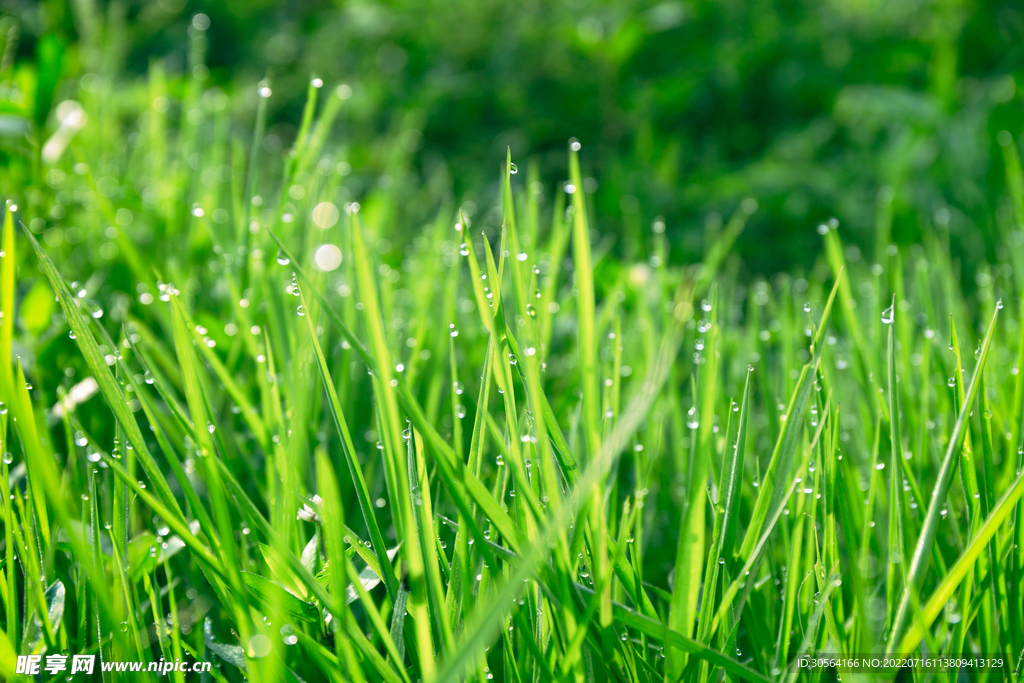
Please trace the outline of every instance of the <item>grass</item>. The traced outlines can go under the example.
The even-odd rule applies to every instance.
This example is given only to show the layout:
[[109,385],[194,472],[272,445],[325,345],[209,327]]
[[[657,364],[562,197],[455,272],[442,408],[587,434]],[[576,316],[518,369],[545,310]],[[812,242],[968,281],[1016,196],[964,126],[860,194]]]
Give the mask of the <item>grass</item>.
[[[732,251],[757,203],[747,200],[723,227],[706,231],[702,263],[670,265],[662,225],[655,221],[642,262],[620,262],[593,230],[577,140],[568,142],[567,181],[552,191],[505,157],[492,222],[449,200],[421,230],[394,223],[395,195],[381,187],[345,204],[345,180],[329,135],[347,91],[312,83],[295,148],[278,157],[260,151],[269,86],[262,85],[253,137],[232,127],[223,98],[204,93],[198,77],[171,87],[157,68],[141,90],[104,81],[79,94],[89,123],[58,153],[27,149],[22,176],[11,170],[0,258],[0,484],[4,489],[0,673],[11,678],[16,653],[98,653],[103,661],[210,660],[216,681],[544,682],[828,679],[796,668],[798,653],[989,653],[1003,658],[1002,669],[966,676],[991,681],[1020,675],[1022,646],[1021,462],[1024,346],[1020,232],[1000,234],[997,263],[959,263],[942,231],[913,246],[891,244],[891,213],[880,210],[874,263],[844,243],[837,220],[821,224],[822,249],[811,271],[751,281]],[[1009,185],[1024,223],[1024,187],[1013,141],[1003,138]]]

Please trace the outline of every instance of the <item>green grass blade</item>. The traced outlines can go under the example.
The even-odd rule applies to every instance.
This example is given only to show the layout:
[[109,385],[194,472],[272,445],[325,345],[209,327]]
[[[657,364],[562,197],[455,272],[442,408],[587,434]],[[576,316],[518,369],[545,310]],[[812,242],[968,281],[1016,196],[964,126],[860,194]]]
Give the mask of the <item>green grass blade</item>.
[[842,279],[840,273],[826,303],[814,340],[811,359],[803,368],[786,410],[787,418],[776,442],[775,448],[759,489],[758,496],[740,550],[740,557],[746,559],[750,557],[755,544],[762,533],[766,519],[771,512],[779,508],[786,487],[784,482],[788,479],[791,460],[796,449],[797,440],[803,427],[804,415],[824,348],[825,332],[832,306]]
[[[355,490],[356,498],[370,537],[371,545],[383,572],[381,575],[392,599],[397,592],[398,582],[386,552],[387,547],[383,539],[363,473],[340,401],[325,358],[319,342],[311,315],[304,316],[323,385],[328,397],[330,412],[341,439],[342,449]],[[300,300],[304,309],[309,310],[304,296],[300,295]]]
[[124,430],[142,466],[164,505],[181,515],[177,503],[148,448],[135,419],[128,407],[123,393],[115,380],[91,331],[74,298],[54,265],[29,230],[24,230],[39,260],[40,266],[54,290],[66,318],[76,337],[76,343],[93,375],[97,379],[101,392]]
[[955,457],[960,448],[969,414],[986,361],[1000,307],[992,315],[981,349],[976,368],[949,439],[947,449],[938,473],[929,504],[908,570],[904,588],[888,640],[888,653],[893,652],[896,646],[903,643],[902,630],[907,618],[912,593],[918,591],[927,569],[927,560],[931,552],[938,526],[941,508],[945,500],[952,475]]

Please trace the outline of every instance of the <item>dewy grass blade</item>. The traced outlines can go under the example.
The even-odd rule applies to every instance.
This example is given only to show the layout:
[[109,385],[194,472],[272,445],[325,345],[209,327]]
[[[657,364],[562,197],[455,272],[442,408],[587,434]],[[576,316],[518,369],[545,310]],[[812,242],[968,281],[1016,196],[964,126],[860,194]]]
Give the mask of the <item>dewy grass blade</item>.
[[761,534],[768,515],[779,507],[786,488],[784,483],[790,476],[790,465],[804,421],[804,415],[824,348],[826,328],[833,303],[842,280],[842,271],[840,271],[825,306],[813,342],[811,359],[803,368],[786,410],[786,418],[761,485],[746,533],[740,549],[740,557],[745,560],[750,557],[754,546]]
[[173,322],[173,331],[175,348],[181,368],[188,408],[194,425],[193,436],[196,442],[198,461],[209,496],[213,513],[212,517],[219,534],[218,548],[226,582],[231,590],[228,606],[235,611],[240,634],[244,640],[248,640],[251,629],[242,597],[245,593],[239,572],[232,520],[227,498],[228,492],[223,484],[219,467],[220,457],[213,443],[208,425],[216,426],[211,417],[207,415],[192,337],[180,309],[181,304],[175,294],[170,300]]
[[928,600],[924,603],[906,632],[896,647],[891,648],[894,653],[908,653],[914,651],[924,636],[924,632],[943,610],[958,586],[973,569],[974,564],[1012,512],[1014,507],[1024,494],[1024,474],[1017,476],[1010,487],[999,500],[988,517],[972,537],[971,541],[945,575]]
[[740,489],[748,430],[750,403],[751,377],[754,368],[748,365],[741,401],[738,420],[738,429],[735,444],[731,452],[726,454],[728,465],[724,470],[725,476],[719,485],[724,491],[721,554],[728,562],[732,562],[734,540],[738,523],[732,519],[739,513]]
[[56,268],[29,230],[25,229],[25,233],[37,255],[41,269],[46,276],[55,292],[65,316],[76,337],[76,343],[95,378],[104,397],[125,431],[129,440],[160,499],[168,508],[181,514],[176,501],[149,450],[136,421],[128,407],[123,393],[117,384],[91,331],[77,304]]
[[[868,346],[859,320],[854,310],[857,304],[849,282],[850,275],[847,271],[841,241],[834,227],[823,223],[826,230],[825,239],[826,252],[839,289],[840,306],[846,326],[852,338],[854,354],[858,363],[858,372],[871,387],[873,396],[880,394],[874,377],[877,377],[873,357],[867,353]],[[880,408],[886,410],[884,403],[879,401]]]
[[392,364],[384,329],[375,281],[372,272],[372,262],[365,244],[357,212],[351,211],[350,222],[357,288],[363,304],[364,322],[370,340],[369,351],[377,360],[373,382],[380,417],[385,457],[390,458],[392,471],[395,475],[392,485],[395,502],[398,507],[397,530],[404,542],[402,552],[409,575],[410,599],[409,608],[413,616],[418,656],[423,677],[429,680],[434,676],[433,648],[428,608],[424,557],[415,533],[416,525],[413,507],[409,468],[406,459],[401,456],[401,431],[399,424],[396,371]]
[[589,230],[583,195],[578,155],[579,143],[572,139],[569,152],[570,180],[572,189],[573,223],[572,237],[575,284],[579,294],[577,298],[579,372],[583,398],[584,424],[588,457],[595,457],[600,447],[598,379],[596,353],[595,298]]
[[[5,626],[10,633],[15,647],[19,647],[19,625],[20,617],[18,607],[18,577],[15,559],[16,548],[14,542],[15,516],[14,507],[7,496],[1,496],[0,501],[4,519],[4,553],[6,577],[4,587],[6,594],[3,599],[6,619]],[[9,469],[6,457],[0,461],[0,491],[10,491],[9,476]],[[0,450],[7,448],[8,432],[7,415],[0,415]]]
[[597,457],[591,459],[577,485],[572,504],[563,506],[558,516],[549,515],[546,526],[505,581],[496,588],[493,599],[487,604],[479,603],[456,649],[444,662],[437,679],[437,683],[451,683],[462,679],[465,671],[475,660],[501,623],[511,601],[520,595],[524,582],[532,577],[546,557],[550,543],[560,534],[564,533],[572,516],[584,506],[596,482],[604,478],[616,459],[627,444],[627,440],[636,432],[665,380],[680,343],[680,330],[692,314],[692,306],[684,306],[690,290],[681,291],[674,309],[671,328],[666,334],[659,353],[637,395],[632,399],[610,435],[603,443]]
[[[383,573],[382,577],[388,590],[389,596],[396,595],[398,587],[398,582],[386,552],[386,546],[374,513],[369,492],[348,426],[325,358],[317,336],[312,317],[308,314],[305,318],[324,388],[327,394],[330,411],[341,440],[343,452],[355,490],[356,498],[369,533],[372,547]],[[308,309],[305,299],[300,290],[300,299],[303,307]]]
[[888,394],[890,433],[890,444],[889,477],[890,483],[889,506],[889,533],[888,538],[886,596],[887,613],[886,626],[891,628],[896,594],[898,589],[897,572],[901,581],[905,581],[905,564],[903,560],[904,526],[902,515],[904,504],[902,492],[903,484],[902,444],[900,434],[900,416],[897,383],[895,349],[895,329],[894,322],[896,299],[894,295],[887,314],[883,314],[883,320],[888,326]]
[[[692,636],[696,621],[703,567],[706,561],[705,549],[706,515],[706,489],[712,457],[712,434],[718,377],[718,335],[717,312],[712,308],[710,321],[700,325],[707,325],[705,353],[701,362],[697,398],[700,409],[696,411],[699,425],[687,425],[698,430],[695,451],[691,451],[688,473],[689,481],[680,523],[680,534],[676,557],[674,586],[668,619],[668,627],[688,637]],[[667,654],[666,675],[671,679],[677,679],[681,674],[686,661],[682,654],[671,651]],[[714,306],[714,291],[710,300]]]
[[246,423],[255,435],[257,440],[264,449],[269,449],[269,441],[265,425],[250,402],[213,349],[205,343],[204,335],[199,332],[195,323],[183,312],[187,326],[196,342],[196,346],[226,391],[234,401]]
[[16,208],[8,201],[4,211],[3,229],[0,235],[0,387],[9,397],[14,380],[10,362],[12,355],[12,337],[16,318],[15,301],[16,246],[13,213]]
[[902,647],[902,631],[907,618],[912,594],[916,595],[927,568],[927,563],[937,531],[941,508],[946,498],[953,471],[954,463],[964,435],[966,425],[985,365],[1001,304],[993,313],[983,342],[974,373],[949,439],[945,455],[942,461],[927,510],[908,570],[904,588],[888,639],[887,653],[892,654],[898,645]]

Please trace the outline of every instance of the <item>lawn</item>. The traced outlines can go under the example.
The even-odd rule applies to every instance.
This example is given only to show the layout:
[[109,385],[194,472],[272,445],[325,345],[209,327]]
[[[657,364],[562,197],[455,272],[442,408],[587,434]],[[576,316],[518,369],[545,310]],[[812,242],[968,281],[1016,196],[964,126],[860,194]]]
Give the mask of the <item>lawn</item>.
[[[769,278],[747,269],[742,256],[771,246],[750,236],[762,208],[755,194],[716,200],[725,214],[682,232],[659,214],[640,225],[637,195],[617,202],[626,216],[608,215],[601,168],[587,139],[566,137],[557,162],[504,148],[500,163],[456,183],[413,173],[412,124],[373,141],[338,131],[362,97],[347,81],[310,76],[288,145],[273,133],[274,78],[229,93],[206,82],[204,20],[191,19],[189,68],[175,75],[155,61],[143,77],[68,72],[61,43],[40,40],[32,69],[6,65],[2,189],[7,197],[0,246],[0,520],[0,676],[25,681],[17,656],[40,655],[40,681],[67,677],[73,655],[96,655],[94,677],[156,681],[157,673],[100,672],[103,662],[211,662],[209,673],[168,670],[173,681],[504,682],[871,680],[883,674],[800,666],[803,655],[984,658],[933,673],[906,665],[899,680],[1016,680],[1024,665],[1024,522],[1021,518],[1024,394],[1024,183],[1015,135],[1000,129],[990,142],[1000,155],[989,193],[1008,197],[1009,218],[993,221],[967,257],[961,215],[939,208],[911,239],[898,239],[891,187],[872,196],[870,231],[852,230],[827,214],[798,228],[808,254]],[[383,170],[371,184],[359,161]]]

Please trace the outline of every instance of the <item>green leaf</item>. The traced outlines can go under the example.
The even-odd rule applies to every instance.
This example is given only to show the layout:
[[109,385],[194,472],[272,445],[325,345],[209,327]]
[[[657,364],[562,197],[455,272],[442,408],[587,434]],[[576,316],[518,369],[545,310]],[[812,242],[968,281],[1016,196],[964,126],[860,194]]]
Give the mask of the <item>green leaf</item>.
[[55,302],[49,289],[43,280],[38,280],[24,297],[20,308],[22,321],[25,328],[33,334],[38,335],[50,326]]
[[36,84],[34,117],[37,128],[41,130],[46,123],[51,107],[56,89],[63,70],[63,61],[65,49],[64,42],[57,34],[51,32],[41,36],[36,45]]

